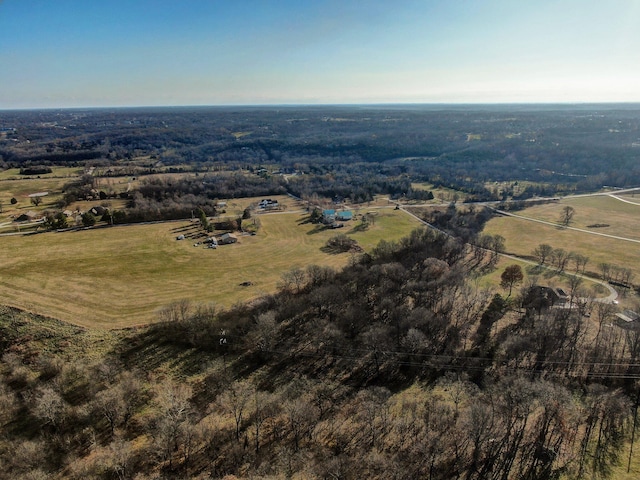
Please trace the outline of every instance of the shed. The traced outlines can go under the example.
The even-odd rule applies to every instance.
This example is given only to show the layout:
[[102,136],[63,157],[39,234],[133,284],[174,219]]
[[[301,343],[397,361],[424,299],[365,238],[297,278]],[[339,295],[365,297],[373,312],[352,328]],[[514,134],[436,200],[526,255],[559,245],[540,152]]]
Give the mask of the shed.
[[232,234],[228,233],[226,233],[221,235],[218,239],[218,243],[219,245],[232,244],[237,242],[237,237]]
[[336,214],[336,217],[335,217],[337,221],[347,221],[352,220],[353,216],[353,215],[351,211],[341,211]]

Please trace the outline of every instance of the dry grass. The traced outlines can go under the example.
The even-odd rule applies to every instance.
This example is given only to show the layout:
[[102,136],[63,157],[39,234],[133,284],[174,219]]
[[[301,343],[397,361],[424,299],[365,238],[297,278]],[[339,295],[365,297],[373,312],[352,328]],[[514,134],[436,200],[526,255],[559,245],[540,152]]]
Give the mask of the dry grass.
[[[590,259],[587,270],[597,273],[599,263],[608,263],[632,269],[638,279],[640,275],[640,245],[631,242],[595,235],[584,232],[541,224],[523,219],[508,217],[498,217],[491,220],[485,227],[485,232],[491,234],[501,234],[506,240],[506,250],[519,256],[529,256],[540,243],[547,243],[556,248],[560,248],[585,255]],[[576,211],[572,227],[634,239],[640,239],[640,228],[638,224],[638,217],[640,206],[631,205],[606,196],[596,196],[571,199],[552,204],[534,206],[516,213],[525,217],[554,222],[559,219],[562,208],[566,205],[574,207]],[[587,226],[606,223],[610,227],[592,228]]]
[[434,196],[434,200],[425,203],[435,203],[450,202],[455,199],[461,202],[468,196],[465,193],[455,190],[443,187],[436,187],[432,184],[428,183],[412,183],[411,185],[414,190],[420,190],[431,191]]
[[[555,203],[534,206],[517,213],[527,217],[552,222],[558,222],[560,218],[562,209],[566,206],[571,206],[576,210],[571,226],[577,228],[640,240],[640,226],[638,222],[640,215],[640,205],[633,205],[605,195],[600,196],[580,197],[565,199]],[[592,225],[610,225],[607,227],[592,228]]]
[[[340,230],[325,230],[304,222],[305,215],[284,213],[259,216],[262,226],[258,236],[242,236],[236,245],[222,246],[215,250],[192,246],[194,241],[175,241],[176,235],[198,231],[196,225],[188,221],[87,230],[63,233],[47,233],[29,236],[0,238],[3,254],[0,258],[0,293],[4,303],[88,327],[115,328],[153,322],[157,309],[171,302],[186,298],[200,302],[214,302],[226,307],[274,291],[283,273],[295,267],[304,267],[313,263],[340,268],[348,262],[349,254],[331,255],[321,250],[328,238],[339,232],[349,233],[352,228],[348,226]],[[380,239],[395,240],[407,235],[418,223],[400,211],[386,210],[378,213],[376,223],[366,231],[350,233],[366,249],[371,249]],[[239,285],[246,281],[253,282],[248,288]]]
[[[24,176],[19,174],[19,169],[10,169],[0,172],[0,202],[3,208],[0,214],[0,224],[12,221],[11,216],[18,216],[28,211],[43,211],[49,208],[53,208],[55,204],[62,196],[62,189],[64,185],[76,178],[82,173],[82,169],[67,167],[52,167],[52,173],[38,176]],[[32,204],[28,195],[38,192],[49,192],[49,195],[42,197],[42,203],[37,207]],[[11,205],[10,201],[14,197],[19,202],[15,205]]]

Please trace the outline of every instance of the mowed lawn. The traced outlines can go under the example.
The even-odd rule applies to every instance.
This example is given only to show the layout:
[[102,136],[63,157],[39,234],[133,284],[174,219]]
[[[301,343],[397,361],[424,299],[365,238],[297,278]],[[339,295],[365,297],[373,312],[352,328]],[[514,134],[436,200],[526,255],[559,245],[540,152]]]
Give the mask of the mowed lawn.
[[[352,222],[340,230],[325,230],[304,222],[306,216],[296,213],[280,213],[259,215],[262,226],[257,236],[240,236],[237,244],[208,249],[201,245],[194,248],[194,240],[177,241],[176,237],[182,232],[196,232],[197,226],[189,221],[128,226],[0,238],[0,302],[88,327],[115,328],[152,322],[156,319],[158,309],[174,301],[188,299],[198,302],[214,302],[224,308],[274,291],[283,273],[293,268],[316,264],[340,268],[347,263],[350,253],[332,254],[321,250],[328,238],[339,233],[351,234],[366,251],[372,249],[380,239],[397,240],[418,226],[418,222],[402,212],[386,209],[377,211],[376,223],[363,232],[350,232],[358,222]],[[244,282],[251,282],[251,286],[240,286]]]
[[[506,251],[521,256],[530,255],[539,244],[546,243],[556,248],[560,248],[588,256],[590,260],[586,270],[599,273],[599,263],[607,263],[633,269],[636,280],[640,277],[640,243],[631,242],[587,233],[594,232],[640,240],[640,206],[628,204],[607,196],[570,198],[556,203],[531,207],[514,213],[522,216],[552,222],[558,221],[563,207],[569,205],[575,209],[575,215],[571,227],[587,230],[584,232],[552,226],[513,217],[498,217],[489,221],[485,228],[485,233],[502,235],[506,240]],[[588,226],[597,224],[610,226],[596,228]],[[572,265],[567,269],[571,271]]]

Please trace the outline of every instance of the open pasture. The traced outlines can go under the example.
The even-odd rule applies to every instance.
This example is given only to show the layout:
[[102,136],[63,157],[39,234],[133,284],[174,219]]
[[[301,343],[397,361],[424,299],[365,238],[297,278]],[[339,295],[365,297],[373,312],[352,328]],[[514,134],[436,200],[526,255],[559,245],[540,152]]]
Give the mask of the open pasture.
[[575,214],[570,225],[572,227],[595,232],[640,240],[640,206],[625,202],[607,195],[596,195],[580,197],[570,197],[557,202],[529,207],[526,210],[514,213],[527,217],[550,222],[559,223],[563,207],[568,206],[575,208]]
[[[640,240],[640,206],[628,204],[607,196],[592,196],[565,199],[555,204],[537,205],[515,213],[524,217],[551,222],[558,222],[563,206],[570,205],[575,209],[575,216],[571,226],[585,231],[562,228],[513,217],[497,217],[489,221],[485,228],[485,233],[502,235],[506,240],[506,251],[521,256],[529,256],[540,243],[546,243],[554,247],[586,255],[590,259],[586,270],[599,273],[599,263],[607,263],[632,269],[636,278],[640,277],[640,244],[623,240],[589,233],[594,232],[637,240]],[[571,271],[571,264],[567,270]]]
[[468,196],[463,192],[441,186],[437,187],[429,183],[417,183],[415,182],[410,185],[415,190],[431,191],[434,196],[433,200],[426,202],[417,202],[420,203],[436,203],[450,202],[455,200],[458,201],[462,201]]
[[[83,170],[76,167],[52,167],[52,173],[32,176],[20,175],[20,169],[10,169],[0,172],[0,202],[2,209],[0,216],[0,224],[12,221],[11,216],[18,216],[30,210],[39,211],[54,207],[55,203],[61,198],[64,185],[81,175]],[[32,204],[29,195],[40,192],[48,192],[48,195],[42,197],[42,203],[37,207]],[[10,202],[13,197],[19,202],[13,206]]]
[[[212,302],[225,307],[274,291],[283,273],[293,268],[316,264],[340,268],[348,262],[350,254],[330,254],[321,250],[328,238],[339,233],[351,234],[365,250],[371,249],[380,239],[397,240],[418,226],[418,222],[400,211],[386,209],[377,211],[376,222],[364,231],[357,231],[355,221],[338,230],[324,229],[305,222],[306,216],[298,213],[273,213],[259,216],[262,226],[257,236],[240,236],[237,244],[221,246],[217,249],[208,249],[201,245],[194,247],[195,239],[176,241],[178,234],[198,234],[197,222],[182,221],[116,227],[0,238],[0,293],[3,303],[89,327],[116,328],[153,322],[158,309],[174,301],[188,299],[198,302]],[[240,286],[244,282],[251,282],[250,286]]]

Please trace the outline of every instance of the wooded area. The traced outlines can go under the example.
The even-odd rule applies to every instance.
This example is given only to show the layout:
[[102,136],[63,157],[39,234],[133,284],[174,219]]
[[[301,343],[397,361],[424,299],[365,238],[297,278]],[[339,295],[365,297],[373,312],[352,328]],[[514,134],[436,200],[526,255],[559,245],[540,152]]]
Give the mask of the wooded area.
[[476,288],[470,279],[491,260],[491,253],[470,255],[460,240],[423,228],[397,243],[383,243],[341,272],[315,265],[283,277],[280,292],[255,303],[226,310],[184,301],[169,305],[159,313],[159,324],[102,337],[100,354],[92,352],[92,333],[4,308],[2,316],[2,452],[3,470],[12,476],[60,474],[66,478],[147,478],[221,478],[227,475],[283,478],[295,474],[311,478],[556,478],[608,477],[628,451],[628,439],[634,434],[638,392],[640,330],[609,327],[614,310],[610,304],[594,303],[590,319],[577,306],[584,292],[572,292],[576,308],[538,308],[521,304],[530,285],[508,299]]
[[[411,210],[435,228],[421,227],[399,241],[384,241],[365,253],[346,233],[330,237],[324,246],[332,252],[349,251],[349,265],[340,271],[319,264],[296,268],[283,275],[276,291],[228,308],[185,300],[165,305],[152,325],[111,331],[85,329],[8,307],[0,307],[0,472],[8,478],[146,479],[175,478],[459,479],[473,480],[613,478],[632,469],[640,392],[640,331],[636,322],[620,323],[615,304],[596,300],[581,279],[589,258],[543,242],[530,253],[541,269],[550,266],[569,279],[563,302],[554,301],[559,292],[511,264],[499,275],[502,291],[480,288],[478,278],[496,269],[505,245],[505,237],[481,233],[493,213],[473,200],[501,200],[505,210],[521,208],[526,197],[592,191],[605,185],[621,187],[640,184],[640,109],[636,106],[430,106],[124,109],[3,112],[0,122],[0,168],[21,168],[20,175],[37,177],[53,166],[75,165],[85,173],[66,184],[60,201],[45,224],[59,226],[61,209],[74,202],[120,200],[126,207],[104,212],[104,222],[118,223],[198,217],[203,230],[224,207],[223,199],[290,194],[315,204],[369,202],[377,195],[422,202],[434,197],[416,183],[463,194],[467,205],[456,205],[455,199],[440,206]],[[602,278],[631,284],[629,269],[601,263]],[[558,223],[566,228],[580,212],[566,209]],[[126,190],[117,191],[105,180],[127,176]],[[223,220],[238,225],[253,214],[249,206],[240,217]],[[95,282],[95,300],[109,302]],[[323,216],[319,206],[308,218]]]

